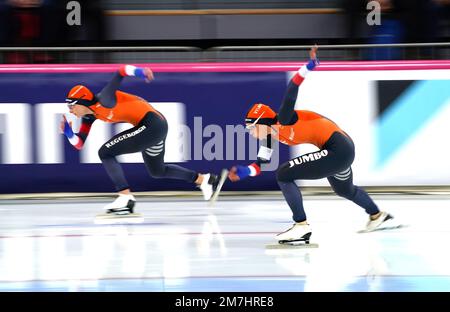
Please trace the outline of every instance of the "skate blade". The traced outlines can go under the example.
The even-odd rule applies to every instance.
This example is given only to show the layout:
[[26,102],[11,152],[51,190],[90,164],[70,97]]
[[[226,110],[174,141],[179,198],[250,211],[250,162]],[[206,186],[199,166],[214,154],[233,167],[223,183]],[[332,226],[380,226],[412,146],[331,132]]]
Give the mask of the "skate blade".
[[299,249],[314,248],[318,248],[319,246],[318,244],[314,243],[309,243],[307,244],[303,242],[284,242],[286,243],[268,244],[266,245],[266,249]]
[[102,214],[98,214],[95,218],[94,223],[97,224],[109,224],[128,223],[143,223],[144,221],[142,214],[138,213],[127,214],[123,215],[111,214],[104,213]]
[[356,232],[358,233],[368,233],[380,231],[386,231],[400,229],[408,227],[408,225],[402,224],[398,224],[400,225],[395,225],[380,227],[373,230],[368,230],[364,229],[359,231]]
[[222,169],[220,179],[216,189],[213,195],[209,201],[209,205],[212,206],[213,206],[217,199],[223,186],[223,185],[227,178],[228,174],[229,171],[226,169]]

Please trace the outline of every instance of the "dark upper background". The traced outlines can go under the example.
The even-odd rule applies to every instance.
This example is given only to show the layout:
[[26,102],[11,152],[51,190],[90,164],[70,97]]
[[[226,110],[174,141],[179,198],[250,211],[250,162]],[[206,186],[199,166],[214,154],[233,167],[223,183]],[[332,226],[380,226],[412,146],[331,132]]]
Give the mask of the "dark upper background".
[[[81,7],[81,26],[69,26],[66,21],[68,0],[0,0],[0,47],[83,46],[184,46],[195,47],[203,51],[212,47],[246,45],[258,46],[267,45],[353,44],[372,43],[408,43],[447,42],[450,37],[450,0],[378,0],[382,8],[381,25],[367,26],[366,17],[369,12],[366,8],[367,0],[271,0],[229,0],[225,1],[209,0],[133,0],[77,0]],[[32,56],[16,52],[2,53],[1,63],[50,63],[62,61],[61,57],[45,53],[36,53]],[[400,55],[393,51],[358,58],[396,59],[403,58],[448,58],[448,54],[431,55],[429,50],[422,50],[419,55]]]

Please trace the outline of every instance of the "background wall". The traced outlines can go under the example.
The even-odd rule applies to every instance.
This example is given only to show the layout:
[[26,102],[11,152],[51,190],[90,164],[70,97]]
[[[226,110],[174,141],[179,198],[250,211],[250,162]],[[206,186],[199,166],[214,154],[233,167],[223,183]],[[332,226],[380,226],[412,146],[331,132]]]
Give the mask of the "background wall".
[[345,17],[341,14],[276,14],[254,15],[243,14],[235,15],[165,15],[161,16],[153,15],[145,16],[107,15],[106,20],[109,30],[108,39],[113,40],[182,40],[245,39],[302,39],[313,38],[317,39],[342,38],[346,36]]

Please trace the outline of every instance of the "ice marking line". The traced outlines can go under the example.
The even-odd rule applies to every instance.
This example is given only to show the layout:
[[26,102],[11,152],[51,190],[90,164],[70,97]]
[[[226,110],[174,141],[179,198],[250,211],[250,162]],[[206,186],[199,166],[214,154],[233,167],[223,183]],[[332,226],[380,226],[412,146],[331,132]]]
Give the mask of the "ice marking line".
[[[46,238],[48,237],[52,238],[59,237],[65,237],[69,238],[76,237],[83,237],[106,236],[117,236],[117,233],[109,233],[87,234],[71,234],[49,235],[21,235],[19,232],[18,235],[8,235],[0,236],[0,239],[23,238]],[[272,234],[276,234],[279,232],[222,232],[221,235],[261,235]],[[167,235],[167,232],[160,232],[156,233],[128,233],[127,236],[148,236]],[[184,233],[171,233],[177,235],[193,235],[191,236],[200,235],[205,235],[201,232],[188,232]],[[121,228],[126,225],[120,224]]]

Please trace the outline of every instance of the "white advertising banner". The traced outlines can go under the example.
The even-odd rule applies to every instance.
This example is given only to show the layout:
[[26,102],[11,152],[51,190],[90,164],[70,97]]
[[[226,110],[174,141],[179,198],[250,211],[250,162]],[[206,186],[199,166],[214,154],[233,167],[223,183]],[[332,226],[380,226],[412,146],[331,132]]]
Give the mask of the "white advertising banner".
[[[450,184],[450,163],[449,158],[450,148],[447,142],[447,137],[450,132],[450,70],[399,70],[397,71],[317,71],[310,74],[300,88],[296,108],[315,111],[331,119],[353,138],[356,148],[356,157],[352,166],[355,184],[370,186],[421,185],[441,185]],[[313,146],[304,144],[291,149],[292,157],[300,155],[317,149]],[[326,179],[311,181],[298,181],[304,186],[328,185]]]

